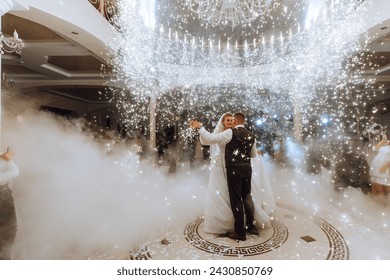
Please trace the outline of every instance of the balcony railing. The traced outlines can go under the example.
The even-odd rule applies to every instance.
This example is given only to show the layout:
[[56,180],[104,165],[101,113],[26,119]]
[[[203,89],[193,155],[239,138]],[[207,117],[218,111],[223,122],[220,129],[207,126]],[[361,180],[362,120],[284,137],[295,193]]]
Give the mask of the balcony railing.
[[118,11],[117,2],[116,0],[89,0],[89,1],[111,24],[115,25],[114,19],[117,14]]

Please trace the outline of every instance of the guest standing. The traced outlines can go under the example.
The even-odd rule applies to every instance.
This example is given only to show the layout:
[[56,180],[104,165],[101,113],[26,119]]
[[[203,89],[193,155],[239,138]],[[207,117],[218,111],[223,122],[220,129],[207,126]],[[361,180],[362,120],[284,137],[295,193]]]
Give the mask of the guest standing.
[[12,192],[9,185],[9,181],[15,178],[19,175],[19,170],[13,159],[14,153],[10,149],[6,149],[8,150],[0,155],[0,260],[10,260],[12,257],[12,249],[16,234],[17,226],[16,214]]

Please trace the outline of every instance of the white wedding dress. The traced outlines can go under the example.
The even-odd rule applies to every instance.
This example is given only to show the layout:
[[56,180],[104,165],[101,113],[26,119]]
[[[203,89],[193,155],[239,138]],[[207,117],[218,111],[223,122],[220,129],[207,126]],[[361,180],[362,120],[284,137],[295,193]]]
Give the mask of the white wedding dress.
[[[207,192],[204,216],[204,231],[208,233],[224,233],[234,231],[234,219],[230,204],[225,165],[225,144],[212,144],[210,147],[211,162],[210,163],[210,174]],[[272,213],[276,208],[272,188],[266,173],[262,157],[258,155],[256,158],[252,158],[252,175],[251,188],[254,205],[254,216],[257,228],[265,227],[270,223]],[[222,117],[213,133],[218,133],[222,131]],[[209,145],[206,139],[200,136],[200,140],[203,145]]]

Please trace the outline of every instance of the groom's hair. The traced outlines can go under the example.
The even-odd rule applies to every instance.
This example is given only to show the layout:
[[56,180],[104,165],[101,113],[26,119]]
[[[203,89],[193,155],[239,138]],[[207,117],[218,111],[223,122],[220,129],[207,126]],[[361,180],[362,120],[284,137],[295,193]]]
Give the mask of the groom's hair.
[[245,122],[245,115],[241,112],[235,112],[233,116],[235,120],[239,123],[240,123],[244,124]]

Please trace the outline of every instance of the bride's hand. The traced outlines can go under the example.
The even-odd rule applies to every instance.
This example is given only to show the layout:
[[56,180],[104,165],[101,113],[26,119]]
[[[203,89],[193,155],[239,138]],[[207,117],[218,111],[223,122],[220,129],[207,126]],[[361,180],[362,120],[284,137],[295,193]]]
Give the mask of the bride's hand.
[[201,128],[202,124],[201,123],[194,120],[191,120],[190,123],[190,127],[197,129]]
[[14,155],[14,152],[9,149],[7,149],[7,151],[1,154],[0,157],[2,159],[6,161],[8,161],[12,159]]
[[388,167],[389,169],[390,163],[390,161],[386,162],[379,170],[379,173],[384,173],[385,172]]
[[387,145],[388,143],[389,142],[385,139],[383,139],[373,147],[374,151],[378,151],[381,147]]

